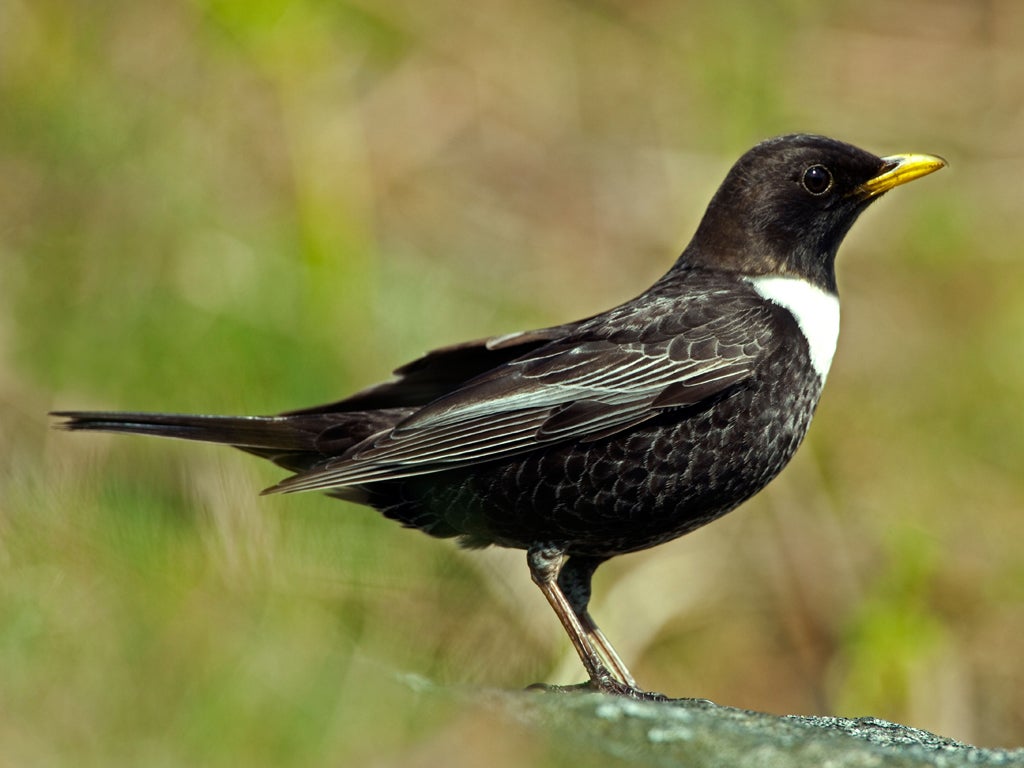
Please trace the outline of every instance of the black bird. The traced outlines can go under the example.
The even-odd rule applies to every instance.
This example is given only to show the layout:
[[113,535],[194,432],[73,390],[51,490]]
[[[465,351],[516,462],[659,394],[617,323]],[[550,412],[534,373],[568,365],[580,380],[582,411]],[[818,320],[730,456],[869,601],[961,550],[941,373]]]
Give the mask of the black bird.
[[942,158],[915,154],[881,157],[830,138],[790,134],[761,143],[739,158],[714,196],[692,240],[669,271],[643,294],[613,309],[576,322],[437,349],[396,370],[396,378],[330,404],[268,417],[243,417],[62,411],[64,429],[138,433],[228,444],[270,460],[295,474],[264,493],[316,490],[374,507],[387,517],[437,537],[457,537],[464,547],[502,546],[526,550],[531,575],[558,616],[588,672],[593,689],[646,698],[588,612],[592,573],[607,559],[677,538],[723,515],[759,491],[785,467],[807,431],[833,357],[840,326],[834,262],[839,245],[858,215],[887,190],[944,167]]

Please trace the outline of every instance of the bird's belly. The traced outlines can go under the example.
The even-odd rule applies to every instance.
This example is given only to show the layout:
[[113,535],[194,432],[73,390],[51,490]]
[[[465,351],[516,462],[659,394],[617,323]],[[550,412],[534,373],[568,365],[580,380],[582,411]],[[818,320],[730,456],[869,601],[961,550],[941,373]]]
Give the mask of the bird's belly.
[[543,542],[555,543],[572,553],[607,556],[643,549],[683,535],[721,516],[762,489],[787,464],[806,433],[822,386],[815,376],[801,384],[787,376],[767,378],[737,391],[707,407],[669,412],[628,431],[591,443],[580,442],[554,446],[506,461],[448,473],[443,483],[438,476],[405,482],[401,495],[403,502],[383,510],[388,515],[437,535],[458,535],[470,546],[497,545],[524,548]]

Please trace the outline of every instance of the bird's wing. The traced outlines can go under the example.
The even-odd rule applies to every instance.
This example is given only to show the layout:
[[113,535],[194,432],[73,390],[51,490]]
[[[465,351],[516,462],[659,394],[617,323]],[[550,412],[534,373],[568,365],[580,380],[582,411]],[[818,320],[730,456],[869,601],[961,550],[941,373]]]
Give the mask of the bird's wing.
[[567,339],[550,343],[498,367],[425,406],[389,430],[365,441],[346,455],[288,479],[268,490],[284,492],[343,487],[435,472],[516,455],[544,445],[568,441],[595,441],[645,421],[668,409],[693,405],[715,396],[749,377],[771,340],[769,313],[762,303],[742,302],[731,312],[716,315],[695,326],[665,334],[651,333],[649,328],[605,334],[605,338]]
[[284,416],[362,411],[406,407],[421,407],[453,391],[472,379],[565,335],[570,326],[557,326],[548,328],[471,341],[435,349],[395,370],[393,379],[364,389],[339,401],[288,412]]

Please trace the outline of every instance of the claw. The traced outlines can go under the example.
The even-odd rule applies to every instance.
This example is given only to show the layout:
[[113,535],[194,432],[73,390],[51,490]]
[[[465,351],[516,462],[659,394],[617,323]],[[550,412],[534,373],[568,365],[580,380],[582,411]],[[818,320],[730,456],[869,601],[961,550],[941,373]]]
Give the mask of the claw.
[[583,683],[568,685],[553,685],[541,683],[536,683],[529,686],[525,690],[553,693],[570,693],[595,692],[624,697],[640,701],[648,701],[663,702],[670,701],[670,698],[661,693],[645,691],[634,686],[629,685],[610,677],[597,680],[591,680]]

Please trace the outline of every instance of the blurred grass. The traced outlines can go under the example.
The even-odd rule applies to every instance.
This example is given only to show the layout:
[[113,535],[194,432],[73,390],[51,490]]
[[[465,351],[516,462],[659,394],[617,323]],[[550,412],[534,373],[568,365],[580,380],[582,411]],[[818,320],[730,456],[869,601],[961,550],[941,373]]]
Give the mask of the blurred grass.
[[442,753],[450,764],[558,763],[564,755],[499,732],[501,724],[412,695],[394,674],[408,671],[451,683],[516,687],[547,677],[580,678],[557,626],[529,583],[520,553],[468,553],[398,528],[368,511],[319,498],[258,499],[254,491],[278,477],[273,468],[213,448],[49,432],[44,412],[53,407],[268,413],[337,398],[434,345],[580,317],[636,294],[666,268],[692,231],[709,195],[732,160],[761,137],[796,130],[822,131],[880,152],[925,151],[947,155],[951,169],[882,201],[856,228],[840,256],[845,324],[835,367],[808,444],[782,478],[744,510],[685,540],[610,564],[598,575],[596,613],[648,687],[768,711],[878,715],[987,745],[1019,745],[1024,728],[1024,516],[1024,307],[1020,200],[1024,19],[1016,4],[908,3],[525,3],[205,2],[5,2],[0,12],[0,598],[0,764],[425,764]]

